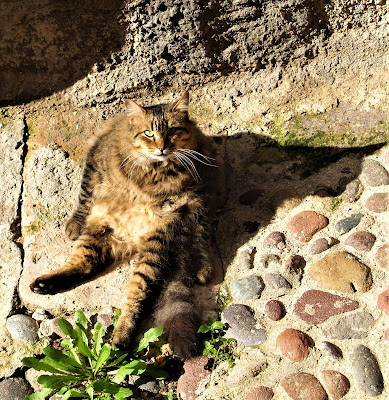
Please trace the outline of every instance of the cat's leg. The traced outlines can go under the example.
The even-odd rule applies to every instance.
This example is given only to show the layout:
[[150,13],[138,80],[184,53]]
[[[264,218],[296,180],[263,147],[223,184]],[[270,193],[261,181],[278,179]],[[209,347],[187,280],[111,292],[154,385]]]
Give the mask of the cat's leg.
[[101,272],[108,266],[112,264],[114,260],[112,252],[111,233],[110,228],[101,226],[93,229],[86,227],[84,232],[77,241],[73,252],[63,267],[41,276],[31,283],[30,287],[33,292],[40,294],[53,294],[68,290],[89,280]]
[[198,283],[205,284],[210,281],[213,269],[211,264],[209,255],[210,245],[210,229],[209,224],[206,217],[202,216],[198,221],[194,228],[193,235],[193,241],[192,264],[195,266],[196,270],[195,276]]
[[82,230],[85,225],[85,220],[89,214],[92,202],[93,190],[101,181],[100,174],[95,170],[93,159],[88,159],[84,169],[78,201],[77,207],[68,221],[65,228],[65,232],[70,239],[75,240],[80,236]]
[[166,262],[166,253],[167,243],[166,232],[158,231],[153,235],[149,236],[144,242],[142,248],[138,249],[138,255],[134,272],[129,281],[127,299],[113,334],[113,344],[120,348],[126,348],[130,345],[132,331],[143,304],[147,296],[156,285],[161,276],[162,269]]

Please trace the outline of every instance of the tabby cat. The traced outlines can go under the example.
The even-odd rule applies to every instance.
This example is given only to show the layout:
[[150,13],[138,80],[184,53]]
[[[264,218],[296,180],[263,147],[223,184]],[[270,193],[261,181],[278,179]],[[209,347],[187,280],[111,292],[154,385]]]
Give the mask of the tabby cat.
[[162,104],[149,107],[142,107],[130,100],[125,101],[126,114],[116,118],[92,146],[88,154],[77,208],[67,224],[66,231],[69,237],[76,241],[73,252],[63,267],[37,278],[29,287],[37,294],[53,294],[68,290],[92,278],[114,263],[135,260],[135,268],[129,283],[127,300],[114,332],[113,343],[121,349],[130,345],[133,328],[147,297],[160,293],[155,307],[159,321],[163,325],[173,352],[180,357],[186,359],[196,354],[198,347],[196,333],[199,322],[192,300],[192,288],[195,281],[205,284],[212,273],[208,257],[209,235],[206,200],[201,177],[201,166],[212,165],[210,138],[205,136],[188,116],[189,93],[185,92],[178,101],[171,104]]

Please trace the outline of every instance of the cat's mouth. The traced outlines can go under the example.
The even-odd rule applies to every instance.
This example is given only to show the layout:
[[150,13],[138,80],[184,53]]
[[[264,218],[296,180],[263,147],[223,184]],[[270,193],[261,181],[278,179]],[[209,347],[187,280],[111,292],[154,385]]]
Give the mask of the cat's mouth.
[[153,155],[149,155],[149,159],[153,162],[162,162],[168,160],[168,155],[159,155],[151,154]]

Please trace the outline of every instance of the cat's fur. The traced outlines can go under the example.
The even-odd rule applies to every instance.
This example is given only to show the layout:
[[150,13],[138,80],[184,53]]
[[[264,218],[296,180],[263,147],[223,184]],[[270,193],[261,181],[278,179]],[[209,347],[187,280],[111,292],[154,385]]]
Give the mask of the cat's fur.
[[64,266],[36,279],[31,285],[32,291],[42,294],[53,294],[70,289],[92,278],[114,262],[135,259],[136,268],[129,282],[127,301],[114,332],[113,343],[121,348],[129,346],[134,325],[147,295],[161,293],[156,308],[173,352],[184,359],[196,354],[198,345],[196,335],[199,320],[191,299],[194,280],[204,284],[210,277],[211,269],[208,257],[209,233],[206,202],[198,170],[201,165],[210,164],[210,139],[202,133],[188,116],[189,95],[186,91],[177,102],[143,108],[130,100],[126,100],[126,115],[115,119],[111,126],[100,136],[90,150],[87,158],[78,205],[66,228],[67,235],[76,242],[73,252]]

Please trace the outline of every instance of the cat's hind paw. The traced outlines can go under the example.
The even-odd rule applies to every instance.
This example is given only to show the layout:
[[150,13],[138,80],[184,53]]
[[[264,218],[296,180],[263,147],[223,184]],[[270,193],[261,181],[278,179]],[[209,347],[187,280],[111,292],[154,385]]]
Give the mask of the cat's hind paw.
[[49,277],[49,279],[42,277],[40,277],[30,284],[30,288],[34,293],[39,294],[45,295],[50,294],[56,294],[58,291],[54,282]]
[[78,222],[75,218],[71,217],[68,221],[65,228],[65,232],[70,239],[72,240],[76,240],[80,236],[82,227],[79,221]]

